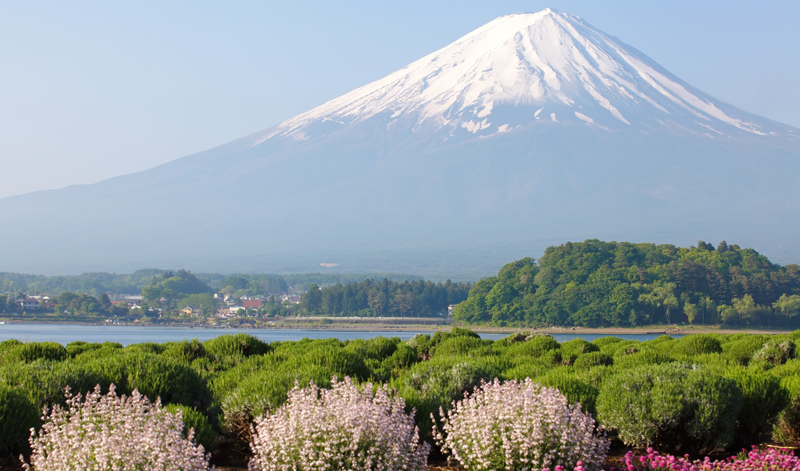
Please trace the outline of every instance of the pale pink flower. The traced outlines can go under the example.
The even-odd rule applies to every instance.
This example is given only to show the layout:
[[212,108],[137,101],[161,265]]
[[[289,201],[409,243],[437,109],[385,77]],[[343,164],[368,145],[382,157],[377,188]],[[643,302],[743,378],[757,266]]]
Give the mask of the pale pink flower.
[[74,396],[66,389],[67,409],[56,405],[49,414],[46,409],[42,418],[44,422],[38,434],[32,429],[30,441],[32,452],[29,463],[22,463],[26,471],[81,471],[85,470],[102,471],[200,471],[209,469],[208,457],[204,452],[203,447],[192,442],[193,430],[189,430],[188,437],[183,437],[182,432],[184,426],[180,410],[175,415],[162,410],[160,402],[150,403],[146,397],[134,391],[130,397],[117,397],[113,383],[107,395],[101,395],[99,384],[82,402],[80,394]]
[[256,419],[252,448],[254,455],[248,466],[251,471],[271,470],[387,470],[425,470],[430,446],[420,440],[412,415],[406,413],[404,399],[390,395],[386,385],[376,389],[369,382],[360,388],[347,377],[340,383],[334,376],[330,390],[320,389],[312,382],[308,388],[300,389],[297,384],[288,394],[288,401],[273,414]]
[[556,389],[544,387],[527,379],[523,382],[509,381],[502,383],[496,379],[475,389],[474,393],[453,404],[450,412],[440,411],[444,430],[434,429],[434,435],[442,449],[468,470],[499,470],[572,469],[579,471],[600,469],[608,451],[609,443],[590,415],[582,412],[579,404],[570,405],[565,396]]

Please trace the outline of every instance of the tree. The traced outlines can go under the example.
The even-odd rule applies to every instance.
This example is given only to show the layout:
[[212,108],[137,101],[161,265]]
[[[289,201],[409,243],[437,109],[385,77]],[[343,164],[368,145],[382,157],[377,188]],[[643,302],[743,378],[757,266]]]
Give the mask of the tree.
[[741,299],[735,298],[732,302],[733,308],[738,316],[740,318],[745,321],[750,321],[752,316],[756,310],[756,306],[753,297],[748,294]]
[[395,295],[394,300],[395,306],[400,313],[403,318],[406,313],[411,311],[413,307],[414,297],[412,293],[402,293],[398,291]]
[[101,309],[107,312],[109,312],[112,305],[112,304],[109,297],[106,293],[102,293],[99,298],[98,300],[100,304]]
[[800,314],[800,295],[791,295],[787,296],[784,292],[778,300],[773,303],[772,307],[786,317],[787,322]]
[[678,300],[674,293],[675,283],[668,283],[658,286],[653,286],[651,292],[642,294],[638,298],[638,302],[651,306],[657,311],[663,307],[665,311],[665,315],[667,324],[671,324],[671,320],[670,316],[671,310],[679,306]]
[[699,309],[697,305],[689,302],[684,303],[684,312],[690,325],[694,325],[693,324],[699,313]]
[[304,309],[310,314],[317,314],[321,308],[322,302],[322,295],[319,287],[316,283],[312,283],[309,287],[308,291],[304,295],[301,302]]
[[702,324],[705,325],[707,315],[713,317],[717,312],[717,308],[716,303],[708,296],[704,296],[706,297],[701,298],[700,303],[702,310],[703,315],[702,320]]
[[724,325],[735,318],[737,313],[735,309],[731,306],[722,304],[717,307],[717,311],[723,324]]
[[214,298],[214,296],[208,293],[201,293],[199,294],[192,294],[180,300],[177,304],[177,308],[182,309],[189,306],[193,306],[200,307],[203,317],[212,317],[216,314],[218,307],[218,299]]
[[665,312],[667,324],[671,324],[670,314],[672,309],[678,308],[679,304],[678,300],[674,293],[675,283],[668,283],[661,287],[654,288],[654,290],[661,300],[662,304],[665,308]]
[[387,300],[384,291],[377,289],[373,289],[369,294],[368,301],[369,307],[374,313],[378,313],[382,316],[384,310],[386,306]]

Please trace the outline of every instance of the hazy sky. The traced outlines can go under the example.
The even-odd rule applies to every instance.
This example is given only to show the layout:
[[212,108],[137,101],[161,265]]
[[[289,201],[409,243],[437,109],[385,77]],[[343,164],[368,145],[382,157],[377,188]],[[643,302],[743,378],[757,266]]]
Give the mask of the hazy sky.
[[552,0],[548,1],[338,1],[237,1],[227,2],[140,0],[135,2],[4,0],[0,4],[0,197],[97,181],[121,174],[135,172],[217,145],[270,126],[392,72],[503,14],[538,11],[549,6],[573,14],[642,51],[679,77],[719,99],[774,120],[800,127],[800,2],[793,0],[759,2],[695,0],[645,1]]

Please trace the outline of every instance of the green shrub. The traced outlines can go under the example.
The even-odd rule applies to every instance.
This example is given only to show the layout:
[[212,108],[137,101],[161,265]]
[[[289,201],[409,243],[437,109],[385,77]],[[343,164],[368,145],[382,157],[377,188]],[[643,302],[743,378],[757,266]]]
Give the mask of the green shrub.
[[607,429],[616,431],[619,437],[626,445],[640,448],[651,446],[657,449],[676,454],[700,454],[727,447],[732,443],[742,400],[742,393],[734,381],[712,371],[695,370],[679,365],[642,366],[621,371],[611,376],[602,384],[597,401],[597,410],[600,423]]
[[579,369],[573,368],[572,375],[577,379],[598,389],[598,391],[604,380],[615,371],[613,367],[600,365],[601,366],[595,366],[588,368],[583,368]]
[[141,343],[131,344],[125,347],[124,348],[125,352],[137,352],[146,353],[159,354],[163,353],[166,348],[166,344],[157,343],[153,342],[143,342]]
[[446,356],[459,355],[469,355],[482,356],[488,353],[491,349],[492,341],[486,341],[470,336],[458,336],[448,338],[440,343],[432,349],[431,355],[433,358]]
[[67,355],[71,358],[75,358],[76,356],[85,352],[95,350],[101,348],[103,344],[97,343],[90,343],[82,341],[75,341],[66,345],[65,348]]
[[39,424],[39,411],[24,391],[17,387],[13,387],[0,382],[0,451],[18,453],[25,445],[30,435],[30,429]]
[[673,355],[679,355],[687,357],[692,357],[704,354],[717,354],[722,353],[721,343],[718,337],[712,334],[691,334],[670,342],[668,346],[668,351]]
[[237,388],[245,380],[253,376],[260,375],[265,372],[275,372],[279,370],[286,359],[285,355],[274,353],[265,355],[249,357],[239,364],[232,368],[214,375],[209,382],[209,386],[217,403]]
[[635,368],[642,365],[658,365],[676,361],[666,354],[651,350],[643,350],[630,354],[624,354],[626,351],[619,351],[613,358],[613,363],[616,370]]
[[68,385],[75,394],[92,391],[98,383],[107,388],[110,383],[108,378],[86,366],[73,361],[55,362],[44,360],[38,360],[30,363],[17,363],[3,366],[0,370],[0,377],[3,383],[16,388],[25,393],[37,410],[57,404],[63,404],[65,400],[65,389]]
[[435,334],[443,333],[447,335],[448,337],[467,336],[475,338],[480,338],[480,335],[473,331],[469,329],[465,328],[454,327],[448,332],[444,332],[440,331]]
[[737,337],[735,338],[730,338],[728,342],[722,344],[723,355],[743,366],[747,366],[755,353],[759,351],[767,340],[767,336],[761,335],[756,335],[738,334],[730,337]]
[[591,342],[595,345],[603,352],[603,348],[607,348],[614,344],[625,341],[623,339],[616,337],[600,337],[595,339]]
[[644,348],[641,342],[632,340],[622,340],[618,342],[611,342],[600,346],[600,351],[613,357],[628,355],[641,351]]
[[780,414],[773,430],[773,439],[780,444],[793,446],[800,442],[800,359],[792,359],[768,372],[780,380],[780,385],[787,395],[787,405]]
[[572,361],[575,358],[568,356],[565,359],[562,355],[560,349],[552,350],[546,352],[539,357],[534,359],[542,363],[553,366],[566,365],[571,365]]
[[586,369],[598,366],[608,366],[613,364],[613,358],[607,354],[597,351],[581,355],[573,363],[574,368],[579,369]]
[[417,353],[419,360],[425,360],[429,358],[429,350],[431,342],[431,336],[426,334],[415,334],[414,336],[405,342],[405,344],[414,349]]
[[381,361],[390,356],[395,352],[399,343],[399,338],[390,339],[382,336],[378,336],[371,339],[362,339],[350,340],[344,347],[346,351],[349,351],[365,358]]
[[194,430],[194,442],[203,446],[206,452],[213,451],[216,447],[217,434],[205,414],[192,407],[176,404],[169,404],[164,406],[164,410],[170,413],[175,414],[179,409],[182,413],[182,418],[184,425],[183,436],[188,437],[189,428]]
[[0,356],[2,356],[5,351],[11,348],[13,348],[24,343],[19,340],[15,339],[9,339],[0,342]]
[[560,348],[562,355],[573,355],[576,357],[588,353],[600,351],[599,347],[583,339],[578,338],[561,343]]
[[772,432],[772,439],[778,444],[786,446],[796,446],[800,439],[800,396],[794,396],[789,400],[788,405],[780,414]]
[[737,420],[734,444],[735,448],[741,448],[756,444],[762,443],[770,438],[772,430],[780,412],[788,405],[789,399],[786,390],[781,387],[780,380],[770,373],[757,368],[733,367],[727,367],[719,373],[735,381],[742,392],[742,405]]
[[502,339],[501,339],[494,342],[495,346],[499,348],[504,348],[514,343],[523,342],[529,339],[533,334],[521,332],[517,332],[510,334]]
[[341,347],[341,343],[337,344],[326,342],[315,342],[308,345],[302,354],[291,356],[286,360],[287,366],[298,369],[308,366],[320,367],[328,371],[328,380],[335,375],[342,379],[346,376],[363,381],[368,380],[371,375],[371,371],[366,365],[362,357]]
[[90,344],[98,346],[95,348],[89,348],[76,354],[74,358],[77,362],[83,363],[84,362],[89,362],[99,358],[109,357],[120,354],[123,349],[122,345],[116,342],[106,342],[99,344]]
[[130,394],[135,389],[153,401],[157,398],[161,398],[162,403],[175,403],[198,407],[207,407],[211,401],[211,396],[207,387],[195,370],[177,360],[152,353],[144,353],[135,349],[118,355],[97,359],[87,364],[88,368],[104,377],[105,381],[115,384],[119,393],[124,394]]
[[166,343],[162,353],[162,355],[189,364],[196,360],[205,356],[205,349],[202,343],[197,338],[190,341],[186,340],[177,342],[172,342]]
[[401,375],[403,371],[419,361],[416,351],[411,347],[403,343],[399,343],[393,354],[382,361],[382,366],[389,374],[389,378],[395,378]]
[[544,374],[548,371],[552,369],[552,365],[543,363],[538,361],[529,361],[531,362],[520,363],[504,371],[501,375],[503,379],[523,381],[527,378],[534,378]]
[[262,355],[271,351],[273,347],[254,336],[242,333],[237,333],[232,335],[228,334],[217,337],[203,342],[203,347],[207,355],[215,359],[220,359],[224,357],[231,357],[257,355]]
[[503,354],[506,358],[513,359],[523,358],[523,362],[540,357],[546,353],[555,350],[560,350],[561,346],[552,336],[545,335],[543,336],[536,336],[524,342],[513,343],[506,348]]
[[662,334],[655,338],[656,339],[649,340],[642,342],[643,346],[648,347],[652,347],[668,343],[675,341],[675,338],[665,334]]
[[572,369],[568,367],[559,367],[535,378],[533,380],[545,386],[553,387],[557,389],[566,396],[570,403],[580,403],[584,411],[595,414],[596,410],[596,403],[599,391],[593,386],[575,377],[572,373]]
[[463,397],[465,392],[469,391],[483,381],[487,381],[500,376],[505,366],[503,362],[496,357],[448,357],[433,359],[429,361],[415,364],[392,383],[397,390],[399,395],[404,398],[409,409],[415,407],[417,420],[423,437],[430,434],[432,423],[430,419],[431,414],[438,414],[440,407],[447,409],[453,401]]
[[781,365],[785,363],[789,360],[795,358],[795,344],[793,340],[789,339],[782,339],[772,339],[766,342],[760,350],[753,355],[751,362],[760,364],[767,366]]
[[7,364],[19,362],[29,363],[38,360],[63,361],[68,355],[64,346],[55,342],[45,341],[47,342],[35,342],[13,343],[9,344],[4,350],[0,350],[2,356],[0,359],[0,364]]

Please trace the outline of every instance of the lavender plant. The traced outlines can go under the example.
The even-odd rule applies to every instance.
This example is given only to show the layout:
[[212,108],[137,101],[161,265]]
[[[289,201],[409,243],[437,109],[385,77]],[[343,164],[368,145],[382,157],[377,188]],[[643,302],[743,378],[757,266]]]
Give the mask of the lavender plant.
[[319,388],[313,382],[302,390],[297,384],[288,394],[288,401],[273,414],[256,419],[255,431],[251,447],[254,455],[249,464],[249,470],[354,470],[410,470],[425,469],[430,446],[419,439],[413,416],[406,413],[403,399],[390,394],[387,385],[376,389],[369,382],[360,388],[347,377],[341,382],[334,377],[329,390]]
[[81,394],[73,396],[67,388],[66,409],[56,405],[48,415],[45,410],[44,424],[38,434],[32,428],[30,441],[32,452],[29,463],[22,462],[26,471],[61,471],[84,470],[103,471],[108,470],[121,471],[138,470],[182,471],[209,470],[208,457],[201,446],[197,446],[192,442],[193,434],[191,429],[186,437],[182,436],[183,423],[180,411],[172,415],[162,408],[160,402],[150,403],[146,397],[134,391],[131,396],[117,396],[112,384],[107,395],[102,395],[99,386],[82,400]]
[[513,381],[485,383],[461,401],[454,402],[450,412],[441,411],[443,431],[434,430],[434,434],[443,451],[449,454],[468,470],[486,470],[575,469],[579,468],[588,470],[601,469],[610,444],[591,416],[582,412],[580,404],[570,405],[565,396],[555,389],[545,387],[528,379],[522,382]]

